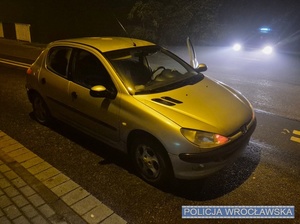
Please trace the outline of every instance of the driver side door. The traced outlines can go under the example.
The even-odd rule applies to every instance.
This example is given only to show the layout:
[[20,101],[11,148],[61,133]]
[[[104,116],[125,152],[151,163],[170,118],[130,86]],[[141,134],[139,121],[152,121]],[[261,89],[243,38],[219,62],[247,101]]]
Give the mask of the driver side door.
[[115,142],[119,141],[119,118],[120,104],[117,96],[113,99],[94,97],[90,95],[90,88],[97,85],[101,85],[110,91],[117,91],[108,72],[97,56],[87,50],[79,49],[75,49],[72,60],[72,75],[69,90],[69,95],[71,99],[71,106],[75,112],[75,115],[72,122],[81,129],[87,133],[99,139],[105,139],[105,141],[110,141]]

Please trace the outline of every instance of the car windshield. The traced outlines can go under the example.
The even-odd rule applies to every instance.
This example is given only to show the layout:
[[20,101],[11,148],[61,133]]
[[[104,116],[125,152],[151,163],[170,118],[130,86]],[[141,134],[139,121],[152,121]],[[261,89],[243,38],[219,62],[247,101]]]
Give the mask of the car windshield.
[[198,82],[203,78],[203,74],[198,74],[191,66],[170,52],[157,46],[153,46],[149,47],[141,47],[122,50],[107,52],[103,55],[108,59],[131,94],[144,94],[162,92],[188,85],[194,84]]

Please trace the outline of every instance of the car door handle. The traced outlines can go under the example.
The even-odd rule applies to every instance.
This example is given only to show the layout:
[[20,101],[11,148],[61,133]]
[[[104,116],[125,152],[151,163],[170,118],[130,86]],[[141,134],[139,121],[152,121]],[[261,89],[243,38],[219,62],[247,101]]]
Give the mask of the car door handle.
[[44,78],[42,78],[41,81],[42,84],[46,84],[46,79]]
[[73,99],[77,99],[77,93],[76,92],[72,92],[71,95]]

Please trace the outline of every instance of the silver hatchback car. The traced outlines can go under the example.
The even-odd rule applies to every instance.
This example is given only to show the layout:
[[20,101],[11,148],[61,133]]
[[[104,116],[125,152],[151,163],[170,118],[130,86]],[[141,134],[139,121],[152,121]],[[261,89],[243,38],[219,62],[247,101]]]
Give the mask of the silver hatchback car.
[[196,179],[204,177],[218,171],[231,162],[246,146],[256,126],[256,118],[252,107],[248,100],[238,92],[222,83],[212,80],[201,73],[207,69],[204,63],[194,67],[162,47],[147,41],[135,39],[118,37],[96,37],[61,40],[50,43],[27,71],[27,81],[26,88],[29,99],[33,106],[33,112],[37,121],[43,124],[49,123],[53,117],[58,119],[128,154],[138,174],[147,182],[157,186],[165,183],[174,177],[181,179]]

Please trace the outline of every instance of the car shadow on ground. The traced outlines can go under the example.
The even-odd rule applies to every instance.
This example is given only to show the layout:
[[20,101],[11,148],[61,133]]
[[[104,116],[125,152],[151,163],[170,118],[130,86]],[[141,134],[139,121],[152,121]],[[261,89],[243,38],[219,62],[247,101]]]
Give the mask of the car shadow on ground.
[[[126,155],[120,151],[82,132],[65,123],[55,119],[53,119],[50,125],[47,125],[50,129],[59,134],[72,141],[93,153],[101,157],[103,159],[98,164],[101,165],[109,164],[113,163],[127,170],[132,172],[130,162]],[[30,117],[35,120],[35,118],[31,112]]]
[[[204,179],[196,180],[180,180],[176,179],[167,185],[161,187],[158,189],[175,196],[195,201],[203,201],[210,200],[221,197],[233,191],[250,178],[260,161],[261,149],[257,144],[251,143],[251,140],[249,144],[242,155],[232,164],[215,174]],[[102,158],[99,162],[99,165],[115,164],[125,170],[132,175],[136,175],[134,171],[133,166],[130,162],[129,157],[125,154],[81,132],[62,122],[55,120],[49,128],[79,145]]]

